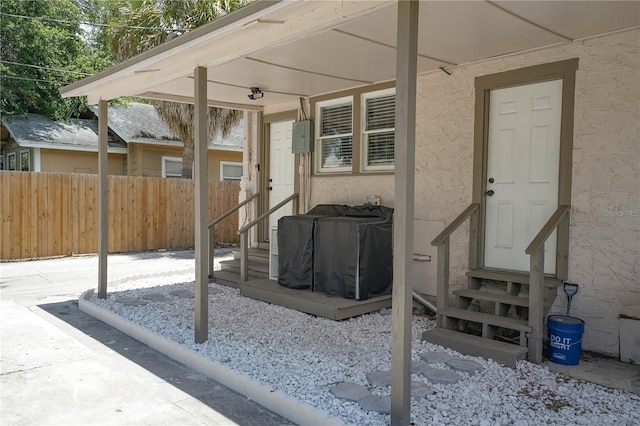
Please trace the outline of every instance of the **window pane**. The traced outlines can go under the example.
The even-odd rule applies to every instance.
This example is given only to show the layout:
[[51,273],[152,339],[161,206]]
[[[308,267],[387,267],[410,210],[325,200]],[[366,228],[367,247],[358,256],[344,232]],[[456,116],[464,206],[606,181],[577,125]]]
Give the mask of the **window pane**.
[[394,165],[394,132],[385,132],[381,133],[368,134],[368,152],[367,165],[371,166],[374,165]]
[[20,154],[20,170],[23,171],[29,171],[30,169],[30,152],[28,151],[22,151]]
[[352,165],[352,137],[345,137],[343,138],[330,138],[321,140],[322,148],[322,168],[342,167]]
[[321,118],[320,116],[321,127],[320,136],[329,136],[347,134],[352,134],[352,103],[326,107],[321,108],[320,110]]
[[7,169],[10,170],[16,170],[16,155],[15,153],[12,153],[8,154],[8,165]]
[[243,173],[243,169],[242,165],[238,165],[222,164],[223,172],[223,180],[240,180]]
[[366,100],[366,131],[385,129],[393,129],[395,126],[395,95],[392,95],[375,98],[370,98]]
[[181,161],[169,160],[165,160],[165,173],[166,177],[181,177],[182,175],[182,163]]

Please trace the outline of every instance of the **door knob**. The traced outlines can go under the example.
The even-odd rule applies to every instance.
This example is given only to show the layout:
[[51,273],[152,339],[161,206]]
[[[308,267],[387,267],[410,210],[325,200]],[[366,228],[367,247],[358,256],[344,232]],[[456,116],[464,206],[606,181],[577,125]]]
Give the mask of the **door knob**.
[[267,181],[271,182],[274,180],[271,178]]
[[269,191],[272,191],[273,188],[270,186],[268,188]]
[[494,191],[493,190],[489,190],[484,193],[488,196],[492,196],[494,195]]
[[492,177],[490,178],[489,178],[488,182],[490,183],[494,183],[495,181],[493,177]]

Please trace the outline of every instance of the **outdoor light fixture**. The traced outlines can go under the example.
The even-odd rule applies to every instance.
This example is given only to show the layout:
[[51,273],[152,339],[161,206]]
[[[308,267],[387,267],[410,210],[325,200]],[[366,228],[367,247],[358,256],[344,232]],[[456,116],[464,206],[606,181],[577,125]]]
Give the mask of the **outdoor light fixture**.
[[248,95],[249,99],[254,100],[260,99],[264,97],[264,93],[257,87],[251,87],[250,90],[251,90],[251,94]]

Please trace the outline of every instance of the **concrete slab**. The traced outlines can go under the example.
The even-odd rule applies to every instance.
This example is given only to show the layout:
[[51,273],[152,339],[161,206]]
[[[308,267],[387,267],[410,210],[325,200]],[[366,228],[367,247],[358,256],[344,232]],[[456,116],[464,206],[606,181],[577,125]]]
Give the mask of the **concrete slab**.
[[[250,424],[275,426],[290,425],[289,421],[241,395],[78,310],[77,296],[97,282],[97,256],[76,257],[20,262],[0,263],[0,321],[1,361],[0,423],[9,425],[28,424],[64,425],[77,424],[143,424],[218,425]],[[119,286],[113,280],[126,281],[132,274],[152,276],[173,276],[173,271],[183,274],[194,269],[193,251],[156,253],[152,252],[109,256],[109,292]]]

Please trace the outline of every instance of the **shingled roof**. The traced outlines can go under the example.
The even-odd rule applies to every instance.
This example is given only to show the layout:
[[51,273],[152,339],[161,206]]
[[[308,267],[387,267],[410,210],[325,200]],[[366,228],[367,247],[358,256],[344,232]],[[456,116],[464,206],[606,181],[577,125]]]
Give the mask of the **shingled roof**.
[[[171,131],[160,118],[153,105],[132,102],[125,106],[110,106],[108,114],[108,125],[110,129],[127,143],[142,143],[173,146],[182,146],[182,141],[175,137]],[[241,151],[244,144],[244,123],[242,119],[238,124],[232,128],[230,134],[225,139],[218,133],[209,144],[209,149],[215,149]],[[93,112],[98,116],[98,107],[92,107]]]
[[[3,116],[2,123],[7,129],[15,142],[22,147],[60,149],[84,151],[98,151],[98,120],[81,120],[73,119],[68,123],[56,122],[40,114],[29,113],[21,116]],[[126,153],[126,144],[117,141],[109,140],[109,152]]]

